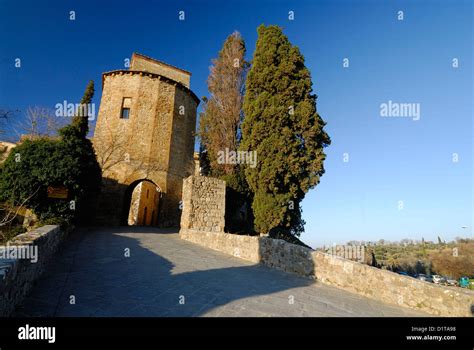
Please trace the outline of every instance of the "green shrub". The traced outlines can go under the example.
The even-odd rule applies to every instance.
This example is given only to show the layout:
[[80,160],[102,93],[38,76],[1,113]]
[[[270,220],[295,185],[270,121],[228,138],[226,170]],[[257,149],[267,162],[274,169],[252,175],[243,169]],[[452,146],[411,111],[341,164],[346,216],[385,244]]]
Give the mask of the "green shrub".
[[[101,178],[101,171],[90,140],[86,138],[88,127],[88,117],[75,116],[71,124],[64,127],[57,132],[61,136],[57,139],[45,138],[24,141],[11,152],[4,163],[0,173],[0,202],[4,202],[11,207],[15,206],[24,205],[32,209],[38,217],[39,221],[45,221],[53,219],[70,222],[77,218],[89,217],[93,214],[85,215],[88,211],[87,199],[100,190]],[[64,186],[68,189],[68,199],[58,199],[48,198],[47,188],[51,187]],[[94,91],[93,81],[89,83],[81,103],[87,104],[91,102]]]
[[54,216],[62,217],[68,220],[72,218],[74,212],[69,209],[69,203],[64,200],[50,199],[46,196],[48,186],[64,185],[72,190],[72,198],[74,198],[76,188],[74,181],[74,162],[65,153],[58,140],[45,139],[27,140],[15,148],[15,151],[10,153],[4,164],[0,178],[0,200],[12,206],[17,206],[23,203],[34,210],[40,220]]
[[0,228],[0,243],[4,244],[12,239],[16,236],[25,232],[26,232],[26,230],[23,226],[19,225],[16,225],[12,226],[4,226]]

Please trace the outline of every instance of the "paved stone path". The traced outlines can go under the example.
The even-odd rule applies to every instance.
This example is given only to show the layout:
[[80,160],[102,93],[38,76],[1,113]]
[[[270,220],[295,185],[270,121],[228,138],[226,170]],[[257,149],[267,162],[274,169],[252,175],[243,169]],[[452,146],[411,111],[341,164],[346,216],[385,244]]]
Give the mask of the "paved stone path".
[[181,240],[176,233],[152,228],[120,228],[94,229],[72,233],[50,268],[37,283],[29,296],[17,310],[15,316],[33,317],[38,316],[424,316],[409,309],[388,305],[293,275],[251,263]]

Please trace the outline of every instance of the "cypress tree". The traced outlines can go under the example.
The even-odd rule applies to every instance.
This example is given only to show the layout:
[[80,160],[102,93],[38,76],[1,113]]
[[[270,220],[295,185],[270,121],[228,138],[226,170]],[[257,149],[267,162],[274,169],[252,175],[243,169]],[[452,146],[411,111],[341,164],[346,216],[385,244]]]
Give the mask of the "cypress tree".
[[255,151],[258,159],[256,167],[245,166],[245,177],[254,195],[252,206],[255,219],[255,229],[262,233],[282,232],[286,235],[298,236],[304,229],[304,222],[301,217],[301,202],[308,190],[316,186],[324,172],[323,162],[325,158],[323,148],[330,144],[330,138],[324,130],[325,123],[316,110],[316,95],[312,93],[311,75],[304,63],[304,58],[297,47],[291,44],[278,26],[267,26],[261,25],[258,29],[258,38],[251,67],[247,78],[243,109],[245,117],[242,124],[242,141],[240,146],[242,151]]
[[92,222],[94,214],[95,196],[99,192],[101,183],[101,172],[91,140],[87,138],[89,128],[88,123],[88,112],[85,106],[91,104],[94,93],[94,82],[90,81],[87,86],[81,101],[83,107],[81,111],[77,111],[70,124],[60,129],[58,134],[62,137],[60,141],[70,162],[74,163],[77,171],[76,176],[77,179],[74,191],[77,204],[76,220],[79,224]]
[[94,81],[90,80],[87,86],[83,96],[80,102],[81,106],[80,110],[76,111],[76,115],[74,116],[71,124],[79,131],[80,136],[86,138],[89,130],[88,121],[88,107],[91,103],[95,92],[94,85]]

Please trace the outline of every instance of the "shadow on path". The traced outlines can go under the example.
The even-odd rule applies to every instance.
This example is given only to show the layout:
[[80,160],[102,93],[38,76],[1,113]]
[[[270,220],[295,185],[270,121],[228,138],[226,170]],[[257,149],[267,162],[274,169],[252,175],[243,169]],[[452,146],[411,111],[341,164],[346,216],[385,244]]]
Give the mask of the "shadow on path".
[[[278,292],[286,289],[310,285],[313,281],[302,278],[281,278],[283,273],[258,265],[251,265],[236,258],[224,256],[220,253],[209,250],[179,239],[175,230],[160,230],[143,227],[122,227],[124,228],[86,230],[74,232],[62,248],[50,269],[37,283],[30,295],[16,312],[15,316],[200,316],[212,309],[241,299]],[[235,309],[236,314],[242,306]]]
[[73,232],[63,246],[48,271],[37,283],[30,294],[14,315],[18,317],[85,316],[107,316],[114,317],[127,316],[148,317],[171,316],[416,316],[424,315],[411,310],[385,304],[304,278],[232,257],[180,239],[175,230],[163,230],[147,227],[121,227],[117,228],[98,228]]

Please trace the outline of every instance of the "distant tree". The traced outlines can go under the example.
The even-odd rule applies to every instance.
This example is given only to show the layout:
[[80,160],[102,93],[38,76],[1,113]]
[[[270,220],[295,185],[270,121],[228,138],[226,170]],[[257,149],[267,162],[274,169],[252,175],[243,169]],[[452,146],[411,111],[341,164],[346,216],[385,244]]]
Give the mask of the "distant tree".
[[378,265],[374,251],[371,251],[371,266],[375,267],[379,266]]
[[244,41],[237,31],[228,36],[217,58],[213,60],[208,79],[209,98],[203,98],[204,109],[200,116],[199,131],[199,136],[201,140],[200,149],[200,156],[201,170],[203,174],[219,178],[226,181],[226,230],[232,232],[249,231],[252,227],[251,223],[252,219],[250,211],[248,187],[242,174],[243,170],[235,157],[227,159],[226,155],[237,152],[240,140],[242,115],[242,108],[245,76],[247,71],[248,64],[245,60],[246,49]]
[[29,106],[27,109],[23,118],[16,121],[14,128],[18,136],[25,136],[31,139],[42,137],[47,137],[56,136],[59,129],[67,123],[67,119],[63,117],[57,117],[54,112],[54,111],[48,108],[39,106]]
[[17,110],[14,110],[6,108],[0,108],[0,135],[5,134],[5,130],[7,125],[7,123],[11,122],[12,117],[13,117],[21,111]]
[[474,242],[467,242],[465,243],[459,243],[453,247],[448,247],[444,249],[431,251],[429,255],[432,263],[432,270],[438,274],[457,279],[463,276],[474,277]]
[[210,97],[203,99],[204,109],[200,116],[199,133],[203,147],[207,152],[210,168],[210,175],[216,177],[235,173],[238,165],[219,162],[219,153],[228,150],[234,152],[238,149],[242,109],[244,82],[247,64],[245,60],[245,54],[246,50],[244,41],[239,32],[234,32],[226,39],[222,48],[210,69],[210,74],[207,80]]
[[299,236],[304,230],[304,222],[301,216],[301,202],[307,192],[318,184],[324,172],[323,162],[326,156],[322,149],[330,144],[330,138],[323,129],[325,123],[316,110],[316,95],[312,93],[311,75],[304,63],[304,59],[298,48],[291,44],[278,26],[258,27],[258,37],[250,71],[247,78],[243,109],[245,117],[242,126],[242,136],[241,151],[256,152],[258,160],[255,167],[245,166],[245,177],[254,196],[252,206],[255,217],[255,228],[260,233],[283,232],[291,236]]
[[401,245],[406,246],[410,244],[410,240],[406,238],[404,240],[403,238],[400,242]]

